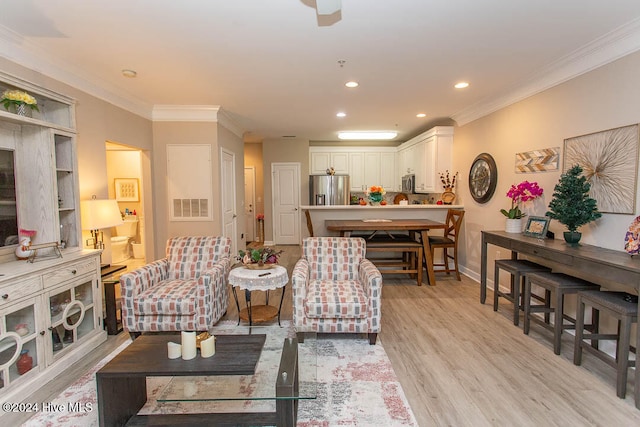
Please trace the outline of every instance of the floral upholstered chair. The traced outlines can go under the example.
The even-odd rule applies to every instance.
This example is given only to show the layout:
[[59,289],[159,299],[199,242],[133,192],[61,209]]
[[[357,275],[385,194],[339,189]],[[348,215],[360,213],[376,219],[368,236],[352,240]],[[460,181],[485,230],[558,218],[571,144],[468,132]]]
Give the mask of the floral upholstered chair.
[[134,338],[142,332],[153,331],[206,331],[225,314],[228,306],[228,296],[227,278],[230,268],[231,239],[224,237],[176,237],[168,240],[166,248],[166,258],[154,262],[121,276],[120,281],[122,292],[122,317],[124,327]]
[[381,305],[382,277],[379,271],[365,256],[366,251],[365,240],[361,238],[329,237],[310,237],[303,240],[301,259],[296,263],[292,275],[293,303],[293,321],[300,340],[304,339],[304,332],[331,333],[364,333],[368,334],[370,344],[374,345],[381,327]]

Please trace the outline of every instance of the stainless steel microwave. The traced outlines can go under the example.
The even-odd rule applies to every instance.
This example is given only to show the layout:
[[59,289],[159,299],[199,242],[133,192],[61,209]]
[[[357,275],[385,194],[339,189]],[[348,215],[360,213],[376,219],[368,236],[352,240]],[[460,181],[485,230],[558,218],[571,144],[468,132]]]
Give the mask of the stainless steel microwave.
[[415,175],[413,174],[409,174],[411,175],[406,175],[402,177],[402,192],[407,193],[415,193]]

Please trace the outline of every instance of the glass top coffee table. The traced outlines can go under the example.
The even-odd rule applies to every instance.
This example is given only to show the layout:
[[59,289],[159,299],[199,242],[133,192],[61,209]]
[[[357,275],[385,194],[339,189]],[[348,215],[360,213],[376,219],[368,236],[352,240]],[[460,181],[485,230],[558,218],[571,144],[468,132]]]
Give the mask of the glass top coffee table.
[[[315,399],[317,394],[317,352],[315,333],[305,333],[304,342],[298,342],[294,332],[280,327],[235,327],[212,331],[216,338],[216,354],[210,358],[202,359],[199,352],[193,360],[167,359],[167,342],[180,342],[180,335],[143,335],[96,373],[100,425],[134,425],[187,423],[191,425],[210,425],[215,424],[296,426],[298,400]],[[228,406],[218,413],[206,413],[137,415],[147,400],[146,377],[172,377],[157,397],[158,405],[168,402],[212,402],[214,407]]]

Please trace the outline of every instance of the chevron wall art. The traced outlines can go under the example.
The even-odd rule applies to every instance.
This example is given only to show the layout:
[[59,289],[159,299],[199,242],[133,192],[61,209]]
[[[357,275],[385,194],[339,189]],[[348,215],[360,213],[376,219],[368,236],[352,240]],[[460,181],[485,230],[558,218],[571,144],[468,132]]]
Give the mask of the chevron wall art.
[[515,173],[524,173],[541,172],[558,170],[559,166],[559,159],[560,147],[555,147],[553,148],[549,148],[530,151],[528,152],[516,153],[515,166]]

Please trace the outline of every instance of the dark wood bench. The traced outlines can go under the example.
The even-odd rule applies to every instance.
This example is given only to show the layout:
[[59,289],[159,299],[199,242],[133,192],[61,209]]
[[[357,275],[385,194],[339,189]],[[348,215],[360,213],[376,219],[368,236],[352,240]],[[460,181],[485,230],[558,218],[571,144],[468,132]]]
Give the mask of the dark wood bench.
[[[379,233],[366,240],[366,247],[367,259],[371,260],[379,269],[381,273],[396,274],[409,274],[416,278],[418,286],[422,285],[423,255],[423,244],[405,236],[398,236],[389,234]],[[386,256],[376,257],[371,257],[370,253],[400,253],[402,257],[390,257]]]

